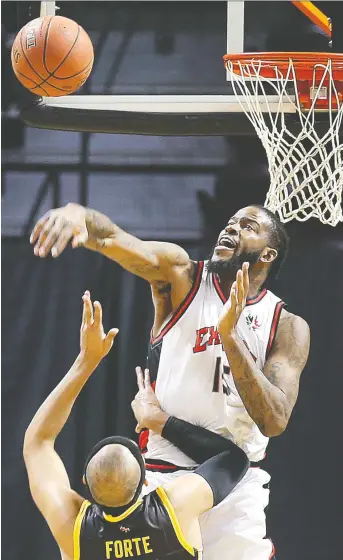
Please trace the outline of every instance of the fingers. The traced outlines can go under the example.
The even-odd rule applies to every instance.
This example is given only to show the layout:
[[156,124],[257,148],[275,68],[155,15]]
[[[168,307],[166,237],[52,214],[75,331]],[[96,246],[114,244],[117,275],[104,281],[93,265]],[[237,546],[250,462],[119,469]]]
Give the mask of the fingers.
[[243,273],[242,270],[240,270],[237,272],[236,281],[236,291],[238,303],[242,303],[244,299],[243,277]]
[[248,273],[249,267],[249,263],[245,262],[243,265],[242,269],[237,272],[236,281],[237,286],[236,291],[238,303],[240,306],[244,306],[245,304],[249,289],[249,278]]
[[46,250],[46,254],[51,248],[51,255],[55,258],[59,256],[64,250],[70,241],[73,237],[74,232],[73,231],[73,226],[69,224],[63,227],[59,232],[57,236],[55,236],[52,248],[50,242],[45,249],[45,245],[43,250]]
[[38,221],[30,237],[30,243],[36,243],[33,253],[37,256],[44,257],[51,251],[51,255],[55,258],[59,256],[64,250],[69,242],[73,239],[72,244],[74,248],[85,244],[88,238],[88,232],[86,227],[78,227],[63,216],[59,216],[52,212],[49,212]]
[[230,308],[231,306],[233,307],[237,305],[237,282],[233,282],[232,286],[231,287],[229,301],[230,299]]
[[105,352],[108,353],[111,348],[113,344],[114,339],[117,335],[119,331],[119,329],[117,328],[112,328],[107,334],[105,340]]
[[102,326],[102,307],[100,303],[101,302],[95,301],[94,304],[94,325],[97,326]]
[[135,368],[137,380],[138,389],[141,390],[142,390],[145,388],[144,383],[143,372],[141,367],[139,366]]
[[86,291],[82,297],[83,303],[83,304],[82,326],[88,326],[92,324],[93,322],[93,311],[92,304],[89,291]]
[[243,270],[243,286],[245,294],[245,297],[247,297],[249,289],[249,264],[248,262],[244,262],[242,270]]
[[37,256],[45,256],[45,252],[44,245],[46,239],[48,235],[52,229],[55,223],[56,217],[52,212],[45,221],[40,228],[38,237],[37,242],[34,248],[34,254]]
[[144,380],[145,388],[151,388],[150,373],[148,368],[146,368],[144,374]]
[[62,235],[69,235],[71,231],[70,227],[66,228],[64,219],[60,217],[56,217],[52,219],[55,221],[49,220],[43,228],[40,235],[39,240],[35,248],[35,249],[39,247],[39,256],[46,256],[56,243],[60,239]]
[[31,244],[35,243],[38,238],[43,227],[49,218],[51,213],[51,211],[49,211],[37,222],[31,234],[30,238],[30,242]]

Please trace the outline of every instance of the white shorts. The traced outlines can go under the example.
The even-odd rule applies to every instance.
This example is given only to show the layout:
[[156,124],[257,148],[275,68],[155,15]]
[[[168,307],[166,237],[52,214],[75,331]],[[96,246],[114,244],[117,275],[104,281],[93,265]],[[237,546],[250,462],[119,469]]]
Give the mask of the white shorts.
[[[270,475],[265,471],[259,468],[249,468],[245,476],[230,495],[215,507],[200,517],[200,524],[203,542],[203,560],[269,560],[274,557],[274,548],[272,542],[265,538],[266,532],[266,522],[264,510],[268,504],[269,498],[269,489],[263,487],[270,482]],[[185,471],[180,470],[173,473],[166,473],[147,471],[147,479],[149,484],[145,489],[145,493],[149,493],[159,486],[165,484],[173,478],[183,475]]]

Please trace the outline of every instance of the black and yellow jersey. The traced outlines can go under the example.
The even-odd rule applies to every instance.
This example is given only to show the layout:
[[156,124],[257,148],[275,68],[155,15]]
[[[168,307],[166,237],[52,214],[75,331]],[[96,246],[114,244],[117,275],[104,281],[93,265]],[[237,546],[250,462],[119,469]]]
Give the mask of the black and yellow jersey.
[[200,560],[202,554],[194,549],[184,538],[173,508],[163,488],[159,488],[138,501],[118,517],[114,517],[105,513],[95,504],[85,501],[82,505],[76,520],[74,530],[74,560],[111,560],[131,558],[138,558],[142,560]]

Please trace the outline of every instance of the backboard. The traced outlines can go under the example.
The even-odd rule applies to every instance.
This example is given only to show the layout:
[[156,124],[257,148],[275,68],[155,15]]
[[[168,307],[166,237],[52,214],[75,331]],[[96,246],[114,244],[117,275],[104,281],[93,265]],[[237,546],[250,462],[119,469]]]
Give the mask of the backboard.
[[[330,38],[320,26],[313,23],[290,2],[246,2],[239,0],[226,2],[172,2],[132,3],[132,21],[127,22],[126,29],[121,38],[114,31],[113,40],[117,42],[114,61],[104,60],[104,45],[115,28],[125,19],[120,12],[121,2],[86,2],[88,11],[96,9],[95,4],[114,5],[113,20],[110,16],[102,33],[97,33],[92,38],[95,45],[96,63],[90,79],[80,93],[62,98],[42,98],[23,110],[22,115],[25,122],[31,126],[61,130],[162,135],[238,135],[255,134],[254,129],[242,110],[243,98],[237,100],[230,86],[230,77],[223,67],[222,56],[227,53],[268,50],[328,50]],[[171,6],[176,7],[181,4],[188,5],[195,24],[204,25],[202,13],[206,4],[211,5],[212,15],[218,12],[220,27],[212,41],[207,41],[205,31],[203,44],[198,44],[198,51],[188,52],[187,40],[182,46],[182,29],[179,36],[173,37]],[[135,36],[153,16],[153,9],[165,10],[165,34],[155,38],[155,47],[163,55],[158,57],[152,82],[149,87],[144,86],[144,76],[151,61],[148,57],[134,55]],[[79,20],[82,14],[74,13],[74,6],[83,2],[41,2],[40,15],[52,15],[56,13],[76,19],[88,32],[87,23]],[[168,76],[173,77],[173,56],[187,60],[187,56],[194,56],[188,68],[192,78],[192,83],[168,84]],[[110,78],[102,89],[97,82],[97,76],[106,66],[110,73],[134,76],[135,80],[127,78],[124,86],[118,78]],[[283,102],[284,113],[292,119],[296,111],[293,105],[285,98]],[[149,6],[144,12],[152,11],[150,15],[142,14],[135,20],[135,10],[138,4]],[[279,97],[270,95],[268,99],[268,107],[276,110],[279,103]],[[142,44],[147,48],[148,39],[141,34]],[[266,111],[266,105],[261,97],[261,112]]]

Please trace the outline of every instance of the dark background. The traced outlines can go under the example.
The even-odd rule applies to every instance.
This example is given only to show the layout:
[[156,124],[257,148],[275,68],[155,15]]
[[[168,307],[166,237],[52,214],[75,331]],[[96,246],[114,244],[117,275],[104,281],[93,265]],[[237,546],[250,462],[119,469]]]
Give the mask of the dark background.
[[[133,436],[134,423],[129,404],[135,391],[134,366],[144,363],[152,310],[149,286],[98,255],[84,250],[67,250],[58,260],[34,258],[27,236],[34,222],[46,209],[75,199],[105,212],[120,225],[142,237],[180,242],[194,259],[206,256],[214,236],[234,210],[252,202],[263,203],[269,180],[264,153],[256,138],[149,138],[59,133],[26,129],[21,123],[18,112],[21,89],[10,73],[8,49],[17,30],[16,2],[2,2],[2,77],[5,82],[2,92],[2,181],[2,327],[3,337],[2,414],[3,470],[3,557],[10,560],[60,558],[48,528],[31,501],[22,456],[22,443],[25,430],[39,405],[70,367],[78,351],[82,293],[86,288],[103,304],[106,327],[119,326],[120,334],[112,351],[81,394],[57,445],[76,490],[82,491],[80,481],[83,462],[89,448],[99,439],[114,433]],[[291,236],[291,251],[283,272],[271,288],[288,303],[288,309],[309,321],[312,337],[310,358],[301,380],[299,399],[286,433],[270,442],[267,462],[273,479],[267,531],[275,543],[278,560],[340,560],[343,498],[342,402],[343,226],[332,228],[311,220],[303,224],[293,223],[286,226]],[[86,2],[62,2],[62,14],[78,20],[91,33],[97,52],[104,52],[84,93],[226,93],[220,57],[225,50],[225,2],[155,3]],[[251,49],[327,49],[326,39],[287,2],[249,2],[249,19],[254,22],[246,36]],[[203,55],[201,66],[192,63],[201,47]],[[132,73],[132,56],[144,71]],[[334,10],[338,3],[322,2],[320,7]],[[200,68],[211,67],[211,71],[199,73]],[[291,36],[285,22],[293,24]],[[111,56],[111,45],[119,59]]]

